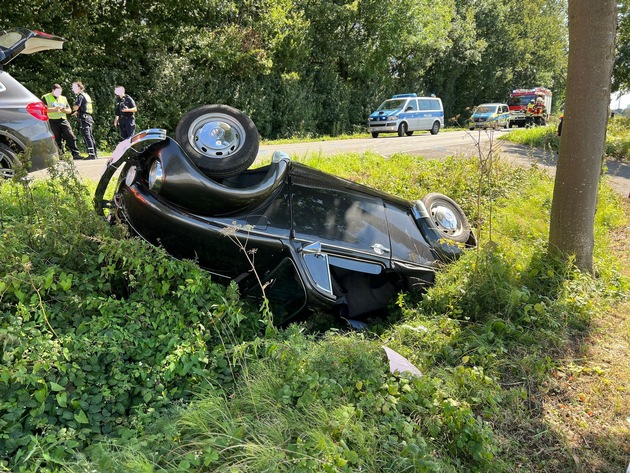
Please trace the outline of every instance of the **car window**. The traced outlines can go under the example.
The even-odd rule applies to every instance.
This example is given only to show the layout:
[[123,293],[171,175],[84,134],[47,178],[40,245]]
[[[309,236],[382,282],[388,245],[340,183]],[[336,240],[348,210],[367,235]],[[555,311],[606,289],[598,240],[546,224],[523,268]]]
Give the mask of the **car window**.
[[405,105],[406,99],[391,99],[384,101],[377,109],[377,111],[382,111],[399,110]]
[[24,35],[18,32],[7,32],[6,34],[0,35],[0,47],[4,49],[9,49],[15,46],[18,42],[24,38]]
[[388,247],[389,239],[383,201],[375,197],[332,189],[298,185],[294,183],[292,194],[293,223],[296,239],[313,242],[318,241],[332,245],[345,247],[374,253],[372,246],[378,243]]
[[419,99],[418,101],[419,103],[419,110],[423,111],[430,110],[431,108],[430,101],[428,100]]
[[418,109],[417,100],[415,99],[410,99],[406,105],[405,106],[405,111],[417,111]]
[[431,104],[432,110],[441,110],[441,108],[439,100],[431,100]]
[[483,113],[495,113],[497,108],[496,106],[480,105],[482,106],[477,107],[476,113],[482,114]]
[[537,99],[535,95],[525,95],[523,96],[519,96],[511,97],[508,102],[509,105],[514,106],[522,105],[526,105],[531,101],[529,100],[533,100]]
[[390,231],[391,239],[391,252],[392,258],[415,262],[416,263],[425,264],[431,261],[433,257],[430,247],[427,244],[419,229],[416,225],[410,224],[413,220],[412,216],[405,210],[386,203],[386,214]]

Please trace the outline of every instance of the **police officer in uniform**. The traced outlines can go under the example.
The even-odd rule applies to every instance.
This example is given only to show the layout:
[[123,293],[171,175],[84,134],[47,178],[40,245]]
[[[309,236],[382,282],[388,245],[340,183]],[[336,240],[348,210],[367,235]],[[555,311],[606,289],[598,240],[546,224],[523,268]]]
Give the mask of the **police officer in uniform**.
[[137,111],[137,107],[133,98],[126,94],[124,86],[117,85],[114,90],[116,97],[116,99],[114,126],[118,128],[123,140],[135,134],[135,114]]
[[62,139],[65,141],[66,147],[71,153],[74,159],[80,159],[81,157],[72,128],[67,118],[67,114],[71,113],[71,109],[66,97],[62,95],[62,87],[58,84],[54,84],[50,93],[45,94],[41,99],[47,106],[49,121],[60,155],[64,152]]
[[77,117],[79,129],[85,142],[88,154],[87,159],[96,159],[97,155],[96,144],[92,132],[94,121],[92,116],[93,110],[92,98],[84,91],[84,85],[80,82],[73,82],[72,87],[73,91],[76,95],[75,104],[73,107],[74,113]]

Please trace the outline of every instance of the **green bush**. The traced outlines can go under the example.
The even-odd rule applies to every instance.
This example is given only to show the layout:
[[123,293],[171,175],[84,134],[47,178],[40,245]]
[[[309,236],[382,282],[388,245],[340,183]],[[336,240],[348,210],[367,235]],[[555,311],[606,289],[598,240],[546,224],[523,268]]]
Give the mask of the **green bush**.
[[110,228],[92,212],[88,191],[79,183],[66,175],[29,186],[5,181],[0,187],[1,228],[0,251],[0,440],[0,464],[15,469],[38,460],[50,465],[68,458],[74,449],[82,449],[98,438],[127,436],[133,430],[136,419],[190,396],[192,392],[207,384],[226,386],[232,384],[235,371],[228,364],[229,347],[244,336],[251,337],[259,327],[256,314],[245,310],[234,288],[219,286],[193,263],[176,261],[163,252],[137,239],[130,239],[118,228]]
[[621,160],[626,162],[630,162],[630,118],[618,116],[609,121],[607,130],[606,145],[606,155],[615,159]]
[[[481,229],[480,247],[438,272],[436,283],[421,300],[404,293],[391,305],[389,320],[370,324],[371,332],[349,335],[334,330],[309,336],[302,324],[264,333],[259,314],[240,303],[234,287],[217,286],[192,263],[178,261],[96,217],[90,207],[90,193],[69,172],[31,186],[7,181],[0,186],[0,466],[17,471],[197,472],[214,471],[420,471],[434,472],[538,470],[538,463],[527,455],[539,441],[561,456],[564,448],[552,430],[533,427],[545,381],[569,341],[587,335],[591,322],[610,302],[626,295],[628,288],[608,250],[608,232],[624,222],[617,196],[604,186],[600,189],[596,219],[596,278],[551,260],[545,255],[552,180],[538,169],[513,168],[500,162],[482,172],[481,161],[450,158],[441,162],[400,155],[387,159],[371,154],[312,158],[309,164],[413,200],[435,190],[455,197]],[[414,379],[390,374],[381,345],[386,344],[411,360],[425,375]]]

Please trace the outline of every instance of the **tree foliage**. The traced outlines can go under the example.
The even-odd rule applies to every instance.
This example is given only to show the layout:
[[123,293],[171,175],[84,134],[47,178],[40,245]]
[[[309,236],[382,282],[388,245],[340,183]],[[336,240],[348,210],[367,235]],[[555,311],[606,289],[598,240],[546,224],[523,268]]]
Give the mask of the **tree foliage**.
[[252,115],[263,137],[343,133],[363,128],[368,114],[385,98],[393,93],[412,92],[439,95],[443,100],[448,118],[481,101],[505,100],[511,88],[544,85],[563,95],[566,62],[565,0],[487,0],[472,2],[461,0],[399,0],[392,2],[365,0],[189,0],[184,4],[174,0],[49,0],[26,0],[3,5],[0,28],[19,26],[42,30],[66,38],[64,50],[22,57],[10,64],[10,72],[38,95],[48,92],[52,83],[61,83],[69,95],[71,81],[81,79],[96,102],[97,141],[114,143],[118,138],[113,126],[114,84],[123,84],[139,105],[138,128],[158,126],[173,130],[182,113],[204,103],[228,103]]
[[618,20],[616,52],[616,56],[613,74],[612,89],[613,92],[627,92],[630,88],[630,3],[626,0],[620,0],[618,3]]

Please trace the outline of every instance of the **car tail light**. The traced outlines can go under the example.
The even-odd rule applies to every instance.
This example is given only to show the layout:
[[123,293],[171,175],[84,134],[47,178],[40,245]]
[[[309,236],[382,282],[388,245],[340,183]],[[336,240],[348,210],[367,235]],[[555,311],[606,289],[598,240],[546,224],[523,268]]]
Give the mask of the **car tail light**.
[[47,106],[42,102],[34,102],[30,103],[26,106],[26,110],[34,117],[39,120],[43,121],[47,121],[49,120],[47,112]]

